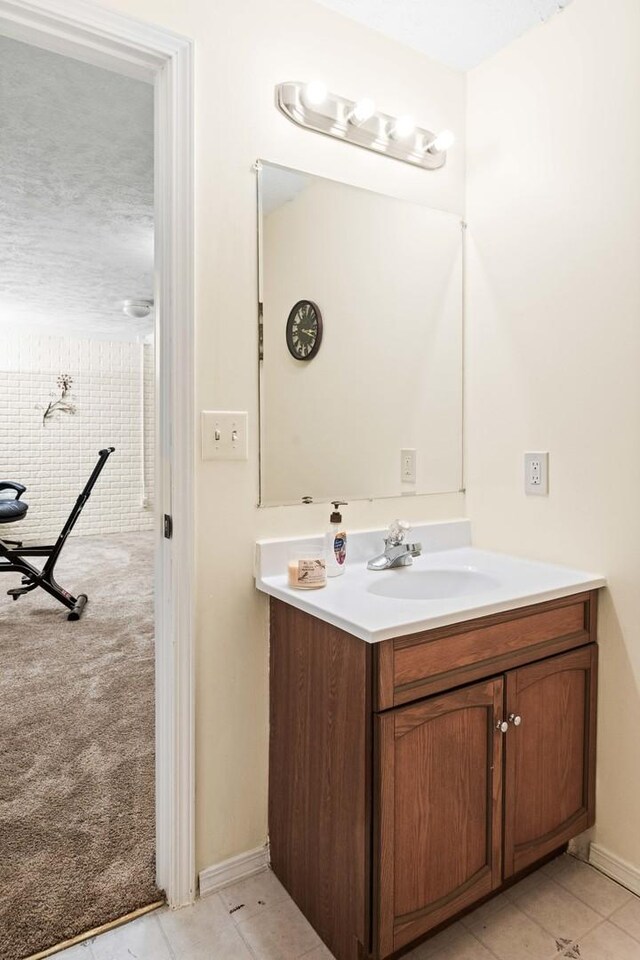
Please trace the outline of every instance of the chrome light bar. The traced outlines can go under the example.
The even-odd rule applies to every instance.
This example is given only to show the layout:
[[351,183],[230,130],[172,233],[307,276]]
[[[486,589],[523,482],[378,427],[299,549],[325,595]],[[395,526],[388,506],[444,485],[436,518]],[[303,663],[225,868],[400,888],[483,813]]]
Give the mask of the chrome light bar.
[[454,141],[453,134],[445,130],[438,134],[417,126],[409,116],[395,117],[376,111],[373,102],[366,97],[356,102],[328,92],[324,84],[314,81],[307,84],[299,82],[286,82],[276,86],[276,103],[279,110],[293,122],[303,127],[370,150],[379,154],[430,170],[440,169],[446,162],[447,150]]

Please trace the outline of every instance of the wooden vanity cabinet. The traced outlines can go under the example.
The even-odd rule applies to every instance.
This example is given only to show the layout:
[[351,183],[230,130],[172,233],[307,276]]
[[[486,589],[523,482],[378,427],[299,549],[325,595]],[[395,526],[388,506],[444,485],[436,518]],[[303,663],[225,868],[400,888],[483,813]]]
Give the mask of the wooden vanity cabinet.
[[595,631],[597,595],[596,591],[412,636],[370,644],[279,601],[271,599],[269,824],[272,868],[338,960],[381,959],[403,949],[505,885],[513,877],[548,856],[594,822],[595,727],[597,651]]
[[503,717],[504,680],[497,677],[376,716],[379,814],[378,825],[379,870],[378,885],[379,923],[378,941],[381,956],[388,955],[501,886],[501,843],[503,760],[503,735],[495,732]]
[[505,739],[504,877],[509,878],[555,850],[561,844],[587,829],[593,824],[595,808],[595,753],[597,646],[594,644],[506,673],[506,715],[523,718],[521,724],[511,729]]
[[377,715],[379,771],[378,787],[380,856],[378,894],[380,957],[389,955],[502,886],[504,881],[547,856],[593,823],[594,801],[595,694],[596,646],[591,644],[571,652],[547,658],[488,681],[468,686]]

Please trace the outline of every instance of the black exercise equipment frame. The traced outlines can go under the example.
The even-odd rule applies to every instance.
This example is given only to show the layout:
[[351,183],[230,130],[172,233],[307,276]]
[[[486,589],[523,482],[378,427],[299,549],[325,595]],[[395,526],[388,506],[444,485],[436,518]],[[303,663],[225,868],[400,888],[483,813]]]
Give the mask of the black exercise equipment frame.
[[[78,519],[109,457],[114,451],[115,447],[109,447],[99,451],[98,461],[61,531],[55,544],[46,546],[23,546],[22,542],[7,540],[0,537],[0,572],[22,572],[22,587],[12,588],[6,592],[16,601],[23,595],[40,587],[70,610],[67,619],[74,622],[80,619],[88,599],[87,594],[80,594],[75,597],[59,585],[54,578],[54,569],[62,549]],[[41,571],[29,562],[24,557],[48,557]],[[19,497],[25,489],[21,484],[11,484]]]

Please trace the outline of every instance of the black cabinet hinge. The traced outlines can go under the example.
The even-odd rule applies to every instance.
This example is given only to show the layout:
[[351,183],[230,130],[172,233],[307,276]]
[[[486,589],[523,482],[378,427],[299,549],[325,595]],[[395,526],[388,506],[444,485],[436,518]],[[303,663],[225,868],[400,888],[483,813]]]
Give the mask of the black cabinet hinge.
[[164,538],[168,539],[172,539],[173,527],[173,520],[171,515],[165,513],[163,521],[163,534]]

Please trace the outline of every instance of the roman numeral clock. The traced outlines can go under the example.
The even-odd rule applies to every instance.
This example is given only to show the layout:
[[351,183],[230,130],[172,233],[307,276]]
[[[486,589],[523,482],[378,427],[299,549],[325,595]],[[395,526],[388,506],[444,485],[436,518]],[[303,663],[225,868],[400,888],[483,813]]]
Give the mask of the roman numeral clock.
[[286,340],[289,351],[296,360],[303,361],[310,361],[318,352],[321,344],[323,327],[321,314],[319,308],[314,302],[305,299],[299,301],[294,305],[289,314],[286,327]]

